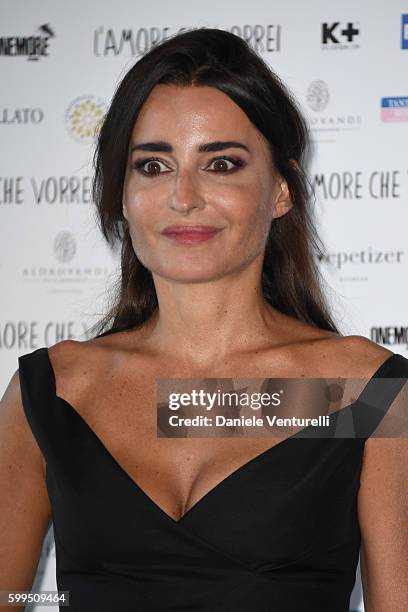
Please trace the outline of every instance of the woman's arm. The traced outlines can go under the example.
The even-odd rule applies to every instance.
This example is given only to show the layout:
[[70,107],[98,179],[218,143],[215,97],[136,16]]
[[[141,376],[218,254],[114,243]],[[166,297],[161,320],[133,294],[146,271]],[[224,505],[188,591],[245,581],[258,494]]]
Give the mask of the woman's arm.
[[408,608],[408,438],[377,438],[373,437],[366,440],[358,503],[359,520],[362,536],[360,562],[365,612],[406,612]]
[[[6,591],[23,590],[30,590],[35,576],[44,537],[51,522],[51,509],[45,481],[44,459],[27,421],[23,408],[20,389],[19,374],[18,369],[12,377],[0,403],[0,579],[0,590]],[[0,606],[0,611],[10,611],[10,606]],[[23,606],[11,608],[15,610],[24,610]]]

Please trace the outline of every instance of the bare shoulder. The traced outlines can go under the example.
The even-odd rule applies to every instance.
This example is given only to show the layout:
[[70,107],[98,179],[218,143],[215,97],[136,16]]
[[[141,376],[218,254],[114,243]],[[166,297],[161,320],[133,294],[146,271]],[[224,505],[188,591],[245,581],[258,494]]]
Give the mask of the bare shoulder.
[[347,372],[342,375],[359,378],[370,378],[381,365],[390,357],[395,353],[363,336],[357,335],[350,335],[348,336],[337,336],[329,339],[327,351],[334,366],[340,372]]
[[131,349],[135,350],[139,343],[140,331],[131,331],[117,332],[104,336],[81,341],[71,339],[60,341],[48,348],[48,353],[53,364],[60,367],[61,369],[92,364],[92,362],[99,363],[101,359],[107,358],[110,355]]
[[75,389],[77,394],[80,395],[87,385],[90,380],[98,377],[98,372],[101,367],[101,363],[106,357],[106,351],[103,343],[95,343],[91,340],[85,341],[69,340],[59,341],[48,348],[48,353],[56,384],[56,394],[65,397],[66,393],[71,396],[71,390]]
[[58,371],[58,373],[62,375],[70,371],[70,369],[75,368],[81,365],[84,357],[87,353],[91,358],[95,351],[87,351],[87,347],[90,347],[88,341],[78,341],[69,339],[71,340],[64,340],[48,347],[48,355],[55,372]]
[[[56,394],[65,397],[69,396],[73,400],[81,397],[101,381],[105,381],[107,376],[109,376],[125,357],[130,340],[126,332],[118,332],[109,335],[84,341],[71,340],[63,340],[49,347],[48,353],[56,384]],[[134,334],[132,334],[132,346],[137,345]]]
[[336,376],[355,378],[370,378],[384,361],[395,353],[361,335],[343,335],[339,333],[314,327],[305,323],[288,319],[286,329],[290,330],[288,334],[289,341],[286,345],[290,354],[294,357],[295,363],[299,363],[301,368],[309,374],[325,377]]

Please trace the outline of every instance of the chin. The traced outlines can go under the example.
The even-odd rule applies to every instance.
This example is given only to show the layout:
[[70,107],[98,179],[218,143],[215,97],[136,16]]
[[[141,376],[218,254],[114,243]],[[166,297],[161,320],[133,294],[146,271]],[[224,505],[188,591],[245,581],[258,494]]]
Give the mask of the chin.
[[194,283],[202,283],[214,281],[222,277],[225,273],[218,270],[206,270],[197,268],[195,271],[190,265],[188,268],[180,268],[172,267],[171,269],[167,268],[156,268],[156,270],[151,270],[152,274],[166,279],[166,280],[175,282]]

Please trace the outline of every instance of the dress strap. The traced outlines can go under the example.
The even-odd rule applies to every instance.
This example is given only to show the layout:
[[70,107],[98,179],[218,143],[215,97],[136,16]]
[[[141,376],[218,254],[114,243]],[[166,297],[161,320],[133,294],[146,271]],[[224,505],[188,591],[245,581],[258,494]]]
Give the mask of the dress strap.
[[55,421],[58,417],[58,412],[54,410],[55,404],[55,390],[53,384],[52,372],[50,366],[47,348],[41,347],[30,353],[24,354],[18,358],[20,386],[23,407],[28,422],[39,446],[45,458],[48,459],[51,449],[50,444],[50,440],[55,439],[55,429],[57,425]]
[[[369,438],[374,432],[390,409],[397,401],[401,391],[407,383],[408,375],[408,359],[399,354],[393,354],[385,360],[370,379],[359,396],[356,402],[351,405],[352,419],[352,424],[354,428],[354,436],[358,438]],[[338,426],[342,424],[349,426],[351,421],[347,421],[347,410],[343,411],[339,414]],[[400,416],[404,417],[403,412],[400,412]]]

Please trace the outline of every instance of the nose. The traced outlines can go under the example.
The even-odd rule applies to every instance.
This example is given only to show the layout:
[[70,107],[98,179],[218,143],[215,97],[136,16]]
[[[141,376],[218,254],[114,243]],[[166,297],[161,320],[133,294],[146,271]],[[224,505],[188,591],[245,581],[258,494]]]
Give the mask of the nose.
[[200,189],[199,181],[193,175],[190,170],[186,169],[178,172],[174,181],[172,191],[170,197],[170,208],[180,212],[188,212],[190,209],[197,208],[201,209],[204,205],[204,201]]

